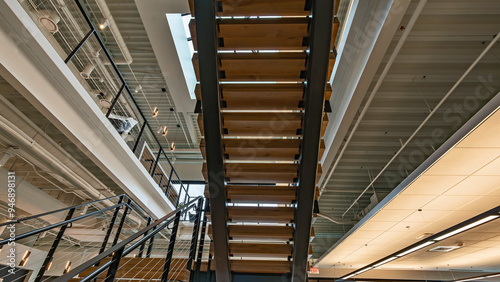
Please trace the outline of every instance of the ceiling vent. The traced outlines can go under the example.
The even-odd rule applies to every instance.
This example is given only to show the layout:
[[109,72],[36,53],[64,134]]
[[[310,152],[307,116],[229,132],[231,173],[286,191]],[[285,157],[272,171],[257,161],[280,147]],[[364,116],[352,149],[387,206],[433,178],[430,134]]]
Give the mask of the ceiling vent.
[[38,19],[39,23],[48,31],[52,33],[56,33],[58,31],[58,27],[57,25],[60,20],[60,18],[56,12],[49,10],[40,10]]
[[450,252],[452,251],[463,247],[463,243],[457,243],[457,244],[450,246],[438,246],[429,250],[429,252],[441,252],[445,253]]

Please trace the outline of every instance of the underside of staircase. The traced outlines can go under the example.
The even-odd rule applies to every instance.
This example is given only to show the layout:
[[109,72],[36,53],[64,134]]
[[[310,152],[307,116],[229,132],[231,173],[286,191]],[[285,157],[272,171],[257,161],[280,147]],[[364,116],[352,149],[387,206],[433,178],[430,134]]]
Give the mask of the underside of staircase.
[[[230,271],[236,273],[249,273],[286,274],[292,272],[294,248],[294,237],[299,190],[304,133],[304,117],[307,113],[305,99],[310,61],[309,49],[311,37],[311,1],[301,0],[238,0],[224,0],[216,2],[217,56],[218,96],[219,119],[205,116],[209,86],[203,82],[204,73],[203,52],[195,53],[193,62],[199,82],[195,92],[201,106],[198,122],[204,137],[201,142],[201,149],[206,162],[203,167],[203,174],[208,184],[204,195],[210,199],[211,211],[207,216],[214,224],[209,226],[208,234],[214,240],[209,251],[218,258],[217,234],[227,234],[227,249]],[[192,21],[190,27],[195,49],[199,50],[203,44],[208,44],[201,37],[206,30],[200,15],[194,13],[202,11],[198,0],[190,0],[191,9],[196,21]],[[320,131],[316,140],[315,168],[317,181],[322,171],[318,161],[324,150],[323,136],[328,120],[322,106],[316,110],[322,113],[317,125]],[[323,93],[315,93],[323,97],[321,103],[330,98],[331,88],[326,83],[326,76],[332,72],[336,53],[330,47],[323,78]],[[214,149],[207,132],[220,132],[221,150]],[[214,176],[213,159],[209,154],[217,154],[223,164],[223,171]],[[222,219],[212,211],[224,205],[225,224],[216,227],[216,220]],[[330,35],[334,40],[338,31],[338,24],[332,18]],[[221,188],[208,187],[218,178],[223,178]],[[310,241],[314,236],[314,230],[310,230]],[[314,198],[320,196],[315,187]],[[312,255],[312,250],[309,245],[307,254]],[[329,36],[327,44],[333,45]]]

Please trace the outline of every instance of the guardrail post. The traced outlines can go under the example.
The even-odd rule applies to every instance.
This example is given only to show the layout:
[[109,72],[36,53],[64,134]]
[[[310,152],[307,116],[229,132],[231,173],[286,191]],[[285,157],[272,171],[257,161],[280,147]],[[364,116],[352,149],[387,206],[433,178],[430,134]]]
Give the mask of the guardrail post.
[[[206,233],[207,218],[205,213],[204,213],[203,218],[202,229],[201,227],[200,241],[198,249],[198,255],[196,264],[195,275],[193,280],[191,281],[199,281],[200,279],[199,275],[200,275],[201,266],[203,253],[204,249],[204,244]],[[205,206],[203,210],[205,212],[208,210],[208,199],[206,199],[205,202]],[[208,273],[209,269],[208,271],[207,269],[207,275]]]
[[[47,267],[51,262],[54,254],[63,236],[65,231],[68,226],[68,224],[62,226],[61,227],[54,241],[53,242],[51,247],[39,271],[35,279],[35,282],[40,282],[47,268]],[[71,208],[68,212],[66,216],[65,221],[70,220],[74,214],[75,208]]]
[[165,263],[162,275],[161,282],[167,282],[168,280],[168,276],[173,255],[177,233],[178,228],[181,214],[181,211],[180,211],[176,213],[171,235]]
[[154,180],[154,174],[160,158],[161,156],[162,150],[163,150],[161,146],[158,153],[153,168],[152,166],[152,171],[150,171],[150,173]]
[[92,28],[79,43],[68,56],[64,61],[67,64],[75,55],[79,50],[85,43],[95,31],[96,30]]
[[112,257],[111,263],[108,269],[108,271],[106,277],[105,282],[113,282],[116,276],[117,271],[119,267],[120,261],[121,260],[124,249],[125,248],[120,248],[119,250],[115,251]]
[[[148,245],[147,253],[146,254],[146,258],[150,258],[151,255],[154,242],[154,240],[155,236],[152,236]],[[156,229],[156,225],[153,229],[154,232]]]
[[124,89],[125,85],[126,84],[122,84],[122,85],[117,94],[112,102],[112,103],[106,114],[106,117],[107,119],[113,110],[116,104]]
[[171,171],[168,179],[166,191],[165,193],[167,197],[168,200],[169,198],[169,194],[168,194],[170,190],[171,180],[173,173],[173,167],[171,167]]
[[[111,235],[112,230],[114,226],[115,222],[119,212],[120,207],[117,207],[115,210],[110,222],[106,233],[103,241],[100,248],[99,254],[103,252],[105,249]],[[121,196],[119,199],[118,204],[121,204],[123,201],[124,196]]]
[[193,281],[194,276],[192,264],[194,259],[196,259],[196,254],[198,238],[199,233],[200,229],[200,224],[201,216],[203,208],[203,200],[204,199],[200,198],[197,205],[196,212],[196,216],[195,221],[193,227],[192,238],[190,248],[190,252],[187,265],[187,268],[190,272],[190,281]]
[[117,244],[122,229],[127,215],[129,211],[131,202],[131,200],[130,198],[127,202],[128,204],[125,208],[119,224],[118,228],[116,232],[115,237],[113,241],[113,246]]
[[207,267],[207,269],[206,282],[210,282],[211,280],[212,273],[211,269],[212,255],[209,251],[209,253]]
[[135,154],[139,143],[141,139],[145,128],[147,123],[145,120],[144,122],[139,133],[139,135],[136,141],[132,150],[134,154]]
[[[140,246],[139,252],[137,256],[138,258],[142,257],[146,242],[147,241],[143,242]],[[146,226],[149,226],[151,223],[152,219],[150,216],[147,221]],[[144,237],[148,235],[149,231],[144,234]]]

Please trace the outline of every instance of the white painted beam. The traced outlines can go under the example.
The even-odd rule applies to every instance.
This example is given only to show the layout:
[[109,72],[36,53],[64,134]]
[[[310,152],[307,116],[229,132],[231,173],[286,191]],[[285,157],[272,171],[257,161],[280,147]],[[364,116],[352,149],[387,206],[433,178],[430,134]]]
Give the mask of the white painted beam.
[[1,62],[0,73],[30,102],[104,171],[125,191],[146,210],[156,217],[160,217],[171,211],[173,207],[163,194],[161,190],[110,123],[81,84],[38,28],[17,1],[0,1],[0,56]]

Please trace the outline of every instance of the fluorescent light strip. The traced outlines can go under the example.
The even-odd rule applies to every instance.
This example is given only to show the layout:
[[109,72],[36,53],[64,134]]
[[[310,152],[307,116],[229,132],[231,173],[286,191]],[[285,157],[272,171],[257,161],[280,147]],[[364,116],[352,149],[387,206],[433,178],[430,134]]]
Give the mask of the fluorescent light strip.
[[434,240],[442,240],[457,234],[465,231],[472,228],[492,220],[497,218],[500,216],[498,215],[491,215],[465,226],[450,232],[439,237]]
[[[490,215],[465,226],[450,232],[439,237],[421,244],[406,251],[405,251],[378,263],[370,267],[361,270],[344,277],[341,277],[341,279],[348,279],[359,274],[399,258],[416,251],[426,247],[439,241],[460,233],[500,217],[500,215]],[[500,274],[493,274],[495,275],[484,276],[466,279],[458,280],[454,282],[460,282],[473,281],[482,279],[487,278],[500,277]]]
[[394,260],[398,258],[399,257],[396,256],[389,258],[383,261],[378,263],[373,266],[374,268],[382,265]]
[[473,281],[489,278],[500,277],[500,274],[491,274],[493,275],[488,275],[477,277],[464,279],[454,281],[456,282],[462,282]]
[[429,241],[422,244],[410,249],[399,254],[396,254],[397,257],[401,257],[413,252],[421,249],[425,247],[435,243],[437,241]]
[[358,275],[367,271],[373,269],[373,267],[367,267],[347,276],[340,278],[343,279],[348,279],[354,276]]

